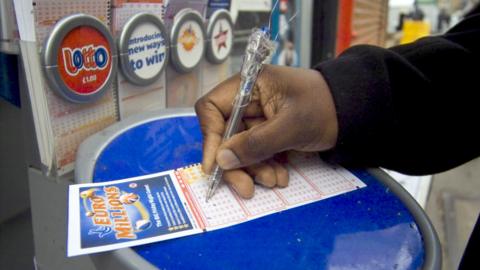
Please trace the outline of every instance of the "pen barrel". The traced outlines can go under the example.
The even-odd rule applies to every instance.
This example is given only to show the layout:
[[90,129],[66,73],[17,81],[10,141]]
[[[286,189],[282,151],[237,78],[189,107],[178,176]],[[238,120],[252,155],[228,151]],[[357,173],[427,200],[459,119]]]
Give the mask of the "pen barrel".
[[224,141],[228,139],[238,132],[238,128],[242,120],[244,112],[250,102],[255,83],[261,70],[263,62],[269,54],[272,48],[272,44],[269,40],[269,34],[262,30],[256,29],[251,35],[247,46],[241,69],[241,81],[238,93],[233,103],[232,113],[231,114],[226,127],[223,139]]
[[[227,140],[238,132],[238,129],[243,117],[246,108],[250,101],[251,97],[251,91],[247,91],[248,94],[244,94],[241,92],[237,95],[234,101],[231,115],[226,125],[226,128],[224,134],[223,141]],[[214,168],[209,178],[209,187],[207,193],[207,198],[213,195],[213,193],[217,188],[223,176],[223,171],[217,163]],[[244,86],[244,82],[242,82],[242,87]]]
[[[233,103],[232,111],[229,119],[226,125],[223,140],[224,141],[230,138],[237,133],[246,108],[250,102],[253,89],[257,78],[262,67],[263,62],[273,49],[273,44],[269,39],[269,32],[257,29],[252,34],[249,39],[242,65],[241,72],[241,81],[239,91]],[[223,176],[223,171],[217,164],[209,178],[209,187],[207,191],[207,201],[213,194],[217,188]]]
[[[223,176],[223,169],[219,168],[221,167],[217,165],[215,165],[214,169],[212,172],[212,173],[209,178],[210,183],[209,184],[209,191],[207,192],[214,192],[217,188]],[[207,194],[207,197],[209,197],[214,194]]]
[[250,100],[250,95],[237,95],[233,105],[232,112],[228,121],[226,127],[223,139],[224,141],[228,139],[237,133],[244,114],[246,108]]

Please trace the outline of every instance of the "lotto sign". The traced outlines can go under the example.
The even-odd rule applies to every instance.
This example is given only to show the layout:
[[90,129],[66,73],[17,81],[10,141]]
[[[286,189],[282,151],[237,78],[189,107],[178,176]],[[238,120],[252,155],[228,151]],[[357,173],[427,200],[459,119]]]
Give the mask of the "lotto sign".
[[206,56],[209,61],[215,64],[221,63],[227,59],[231,52],[233,45],[233,25],[232,20],[229,13],[225,10],[217,10],[211,16],[207,30],[207,37],[208,39]]
[[157,80],[164,68],[168,57],[168,39],[166,30],[160,19],[155,15],[147,13],[141,13],[132,17],[125,25],[119,40],[120,60],[122,72],[129,81],[138,85],[147,85],[152,83]]
[[62,96],[70,101],[77,103],[86,103],[97,99],[108,89],[113,77],[112,75],[116,68],[116,57],[111,53],[116,50],[113,40],[106,26],[100,21],[94,17],[82,14],[76,14],[60,20],[55,26],[46,42],[43,59],[46,73],[50,86]]
[[71,90],[80,94],[91,94],[98,91],[110,75],[111,65],[111,48],[106,39],[99,31],[92,27],[88,26],[81,26],[74,29],[67,34],[63,40],[58,51],[58,69],[62,78],[65,83]]
[[172,35],[171,39],[173,44],[171,52],[172,52],[172,63],[178,72],[186,73],[192,71],[200,62],[203,56],[205,49],[205,31],[203,27],[203,21],[201,15],[196,11],[188,9],[184,9],[176,15],[172,29]]

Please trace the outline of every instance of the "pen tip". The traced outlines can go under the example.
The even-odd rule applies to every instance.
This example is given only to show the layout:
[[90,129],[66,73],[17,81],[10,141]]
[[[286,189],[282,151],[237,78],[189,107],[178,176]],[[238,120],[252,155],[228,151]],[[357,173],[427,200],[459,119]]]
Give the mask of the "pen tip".
[[207,204],[209,200],[212,196],[212,191],[210,188],[207,192],[205,201]]

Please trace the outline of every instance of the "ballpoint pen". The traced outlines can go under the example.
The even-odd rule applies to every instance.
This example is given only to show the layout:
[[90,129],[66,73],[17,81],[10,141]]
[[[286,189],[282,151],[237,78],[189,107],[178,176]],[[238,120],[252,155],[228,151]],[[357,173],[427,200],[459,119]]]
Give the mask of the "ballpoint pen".
[[[249,38],[240,73],[241,77],[240,87],[233,103],[232,112],[226,126],[225,132],[223,138],[223,142],[237,133],[239,124],[241,123],[245,109],[250,102],[253,88],[263,63],[274,47],[273,43],[270,39],[270,33],[269,28],[254,29]],[[208,202],[215,192],[223,176],[223,170],[216,164],[208,180],[208,188],[206,196],[206,201]]]

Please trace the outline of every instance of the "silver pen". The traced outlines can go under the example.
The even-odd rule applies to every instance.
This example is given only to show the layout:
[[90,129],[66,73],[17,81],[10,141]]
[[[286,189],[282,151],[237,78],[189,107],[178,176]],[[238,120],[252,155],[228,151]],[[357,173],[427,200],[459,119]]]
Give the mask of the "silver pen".
[[[264,28],[260,29],[254,29],[249,38],[240,74],[241,74],[241,81],[239,90],[233,103],[232,112],[228,121],[223,138],[223,142],[228,139],[238,132],[238,127],[242,120],[245,109],[250,102],[253,88],[263,63],[274,47],[272,42],[270,39],[270,33],[268,28]],[[223,174],[223,170],[216,164],[211,175],[208,177],[208,188],[206,196],[206,202],[212,197],[221,181]]]

